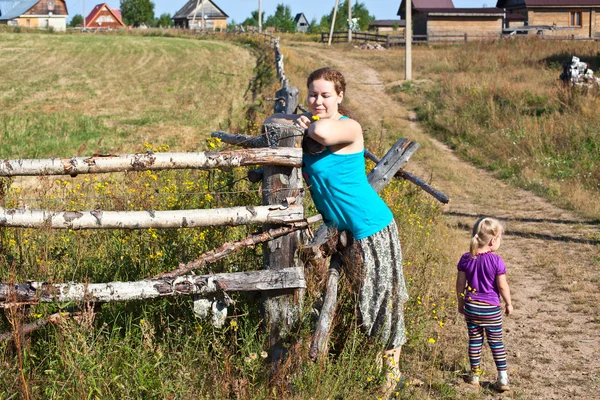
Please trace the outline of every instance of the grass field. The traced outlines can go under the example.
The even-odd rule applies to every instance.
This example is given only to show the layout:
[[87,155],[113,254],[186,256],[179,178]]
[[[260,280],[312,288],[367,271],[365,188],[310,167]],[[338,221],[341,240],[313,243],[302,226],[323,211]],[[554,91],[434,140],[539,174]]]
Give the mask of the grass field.
[[[230,148],[207,138],[212,130],[257,133],[260,122],[271,110],[275,83],[271,50],[246,40],[196,40],[172,37],[38,34],[0,31],[0,136],[0,159],[83,156],[95,153],[126,153],[144,151],[204,151]],[[238,296],[224,328],[218,329],[194,316],[189,298],[86,307],[78,320],[68,319],[11,342],[0,343],[0,399],[29,398],[208,398],[264,398],[325,399],[337,395],[347,399],[380,398],[383,373],[376,367],[377,346],[364,338],[357,327],[354,295],[346,278],[341,279],[339,311],[334,323],[330,358],[316,364],[307,360],[307,349],[314,326],[313,307],[318,307],[325,280],[325,264],[319,263],[307,269],[309,285],[300,320],[289,343],[290,358],[275,377],[263,358],[268,347],[255,296]],[[379,72],[389,93],[413,104],[421,119],[466,157],[525,187],[533,185],[551,198],[578,207],[597,193],[590,181],[560,176],[539,166],[540,160],[573,154],[583,161],[575,173],[598,174],[594,143],[597,98],[568,99],[554,81],[559,73],[556,64],[568,50],[551,50],[535,42],[495,43],[498,61],[481,45],[415,49],[415,84],[402,85],[403,55],[397,50],[387,53],[365,52],[362,56]],[[174,268],[225,242],[252,234],[257,227],[236,228],[121,231],[63,231],[20,229],[0,229],[0,282],[29,280],[101,282],[142,279]],[[403,350],[403,370],[428,382],[425,389],[410,381],[394,397],[409,399],[436,398],[466,398],[442,378],[466,368],[461,341],[446,332],[445,322],[455,317],[452,289],[454,265],[458,248],[436,204],[405,182],[394,181],[383,194],[399,223],[411,300],[405,305],[409,341]],[[210,208],[260,203],[260,186],[244,181],[245,170],[135,173],[0,181],[1,206],[75,210],[128,210]],[[387,111],[384,120],[369,108],[352,107],[366,132],[367,146],[380,155],[395,139],[409,135],[404,117]],[[305,98],[304,81],[308,72],[323,65],[321,59],[297,56],[292,42],[283,44],[287,74]],[[0,334],[60,310],[55,304],[8,310],[0,318]],[[260,246],[207,266],[201,273],[262,269]],[[578,137],[560,141],[535,124],[552,124]],[[506,129],[527,131],[515,146],[505,141]],[[576,53],[595,62],[593,50],[577,43]],[[360,90],[348,93],[349,105],[360,105]],[[523,64],[521,72],[504,67]],[[592,206],[582,209],[591,216],[595,212]],[[528,150],[526,157],[510,149]],[[575,139],[591,146],[581,149]],[[575,132],[568,129],[573,124],[582,128]],[[523,160],[514,167],[512,156]],[[483,85],[469,80],[476,75]]]

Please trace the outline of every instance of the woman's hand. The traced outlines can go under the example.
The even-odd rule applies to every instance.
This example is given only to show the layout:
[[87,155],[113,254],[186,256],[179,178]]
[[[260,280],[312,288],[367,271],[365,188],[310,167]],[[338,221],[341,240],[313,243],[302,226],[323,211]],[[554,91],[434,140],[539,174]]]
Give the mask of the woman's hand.
[[308,116],[303,114],[298,117],[293,123],[294,125],[306,130],[307,129],[311,126],[312,122],[312,121]]

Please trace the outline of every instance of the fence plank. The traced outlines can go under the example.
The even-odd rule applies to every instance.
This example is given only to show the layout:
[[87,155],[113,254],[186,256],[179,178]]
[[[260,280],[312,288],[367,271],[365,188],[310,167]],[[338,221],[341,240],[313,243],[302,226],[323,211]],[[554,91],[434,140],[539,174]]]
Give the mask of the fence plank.
[[215,152],[178,153],[155,153],[151,152],[135,154],[111,155],[94,155],[90,157],[77,157],[69,158],[0,160],[0,176],[70,175],[134,171],[173,169],[210,169],[217,168],[226,169],[249,165],[268,164],[288,166],[300,166],[302,154],[300,149],[290,149],[263,148],[242,150]]
[[402,138],[396,142],[392,148],[388,151],[380,161],[368,175],[368,180],[371,186],[378,192],[386,185],[387,185],[401,167],[408,162],[410,156],[418,149],[419,144],[408,139]]
[[187,295],[204,296],[221,292],[239,291],[239,292],[298,289],[306,287],[303,268],[285,268],[276,270],[266,270],[208,275],[190,275],[178,277],[174,279],[157,279],[128,282],[91,283],[70,283],[52,284],[45,282],[29,282],[21,284],[10,284],[0,283],[0,303],[11,306],[17,303],[57,302],[115,302],[148,299],[162,297]]
[[262,206],[248,206],[213,209],[177,210],[165,211],[103,211],[99,210],[56,212],[44,210],[16,209],[7,209],[0,207],[0,226],[9,227],[67,229],[79,230],[84,229],[134,229],[157,228],[189,228],[213,226],[234,226],[248,224],[261,224],[265,223],[280,224],[302,221],[303,215],[303,205],[290,205],[284,202],[278,205]]

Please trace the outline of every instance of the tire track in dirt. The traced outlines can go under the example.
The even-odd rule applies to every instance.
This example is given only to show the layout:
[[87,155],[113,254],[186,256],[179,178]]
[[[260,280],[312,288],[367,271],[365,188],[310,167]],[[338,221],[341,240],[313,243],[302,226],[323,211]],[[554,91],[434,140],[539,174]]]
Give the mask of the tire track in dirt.
[[[355,109],[366,107],[373,111],[366,117],[370,126],[379,126],[378,118],[402,116],[405,125],[395,127],[421,144],[421,148],[411,160],[407,169],[423,177],[431,177],[438,188],[453,199],[444,211],[448,224],[456,229],[456,240],[468,244],[470,227],[477,218],[483,215],[494,216],[504,221],[506,232],[504,243],[499,251],[509,268],[509,280],[516,312],[514,316],[505,320],[505,333],[512,390],[500,397],[504,399],[562,399],[569,398],[600,399],[600,328],[598,318],[593,318],[600,291],[598,264],[599,224],[580,219],[573,213],[561,209],[526,191],[509,186],[495,178],[489,173],[461,160],[446,146],[425,134],[405,106],[393,100],[385,91],[385,84],[368,64],[351,56],[359,50],[330,49],[324,50],[322,46],[306,45],[293,47],[298,53],[312,57],[341,70],[348,80],[350,106]],[[471,388],[457,377],[454,383],[459,393],[474,392]],[[488,349],[484,369],[495,371]],[[462,322],[457,316],[455,330],[456,334],[464,334]],[[497,398],[491,391],[483,391],[480,398]]]

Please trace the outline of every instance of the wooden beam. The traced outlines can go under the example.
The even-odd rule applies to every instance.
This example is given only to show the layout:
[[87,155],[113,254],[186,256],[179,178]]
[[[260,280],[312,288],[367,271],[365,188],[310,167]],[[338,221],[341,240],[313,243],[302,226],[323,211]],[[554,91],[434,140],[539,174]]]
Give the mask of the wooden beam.
[[[425,191],[431,195],[439,201],[445,204],[449,203],[450,200],[448,196],[433,187],[427,183],[422,179],[404,170],[401,169],[396,172],[395,177],[404,179],[409,181],[418,186]],[[365,158],[366,158],[376,163],[376,164],[380,162],[379,158],[369,151],[365,149]]]
[[292,224],[291,226],[286,226],[268,230],[259,234],[251,235],[239,241],[226,243],[219,247],[204,254],[199,258],[187,264],[182,264],[175,270],[157,275],[155,278],[172,278],[186,274],[201,267],[207,263],[214,262],[225,257],[230,254],[244,247],[248,247],[274,239],[290,233],[296,231],[307,228],[311,224],[321,221],[322,217],[319,213],[318,215],[308,218],[304,221]]
[[49,159],[30,159],[0,160],[0,176],[70,175],[134,171],[178,169],[200,169],[204,170],[217,168],[226,169],[250,165],[269,164],[296,167],[301,165],[302,154],[300,149],[278,149],[262,148],[231,151],[213,152],[179,153],[157,153],[149,152],[145,153],[116,155],[106,154],[96,154],[90,157],[75,157],[68,159],[55,158]]
[[418,148],[419,144],[408,139],[400,138],[392,147],[368,175],[368,180],[371,186],[378,192],[389,183],[399,169],[403,167],[408,161],[410,157]]
[[18,284],[8,284],[0,283],[0,302],[5,306],[13,306],[20,303],[55,302],[114,302],[149,299],[162,297],[187,295],[206,296],[220,292],[240,292],[282,290],[292,290],[306,287],[302,268],[287,268],[276,270],[266,270],[209,275],[190,275],[178,277],[174,279],[165,278],[130,282],[90,283],[69,283],[53,284],[45,282],[30,282]]
[[341,257],[340,253],[336,253],[331,257],[330,264],[328,271],[328,277],[325,297],[319,317],[313,340],[309,350],[309,358],[314,361],[321,355],[326,353],[329,335],[337,301],[338,282],[342,266]]
[[303,220],[303,206],[284,203],[278,205],[234,207],[227,208],[160,211],[104,211],[100,210],[57,212],[44,210],[16,209],[5,209],[0,206],[0,226],[9,227],[67,229],[79,230],[84,229],[135,229],[158,228],[192,228],[212,226],[235,226],[249,224],[262,224],[266,223],[281,224],[297,222]]

